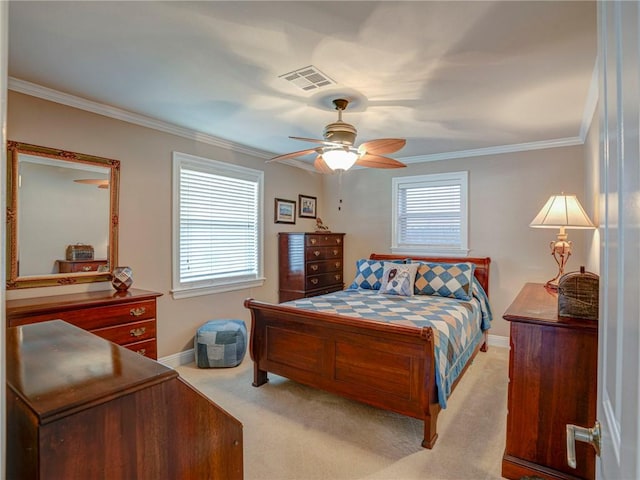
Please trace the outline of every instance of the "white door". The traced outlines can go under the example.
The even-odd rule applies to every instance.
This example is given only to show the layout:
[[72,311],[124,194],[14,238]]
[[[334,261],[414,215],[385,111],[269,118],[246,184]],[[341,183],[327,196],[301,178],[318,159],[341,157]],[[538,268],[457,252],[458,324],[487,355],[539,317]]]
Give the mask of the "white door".
[[598,416],[602,429],[602,452],[597,468],[598,478],[609,480],[628,479],[640,479],[640,422],[639,407],[640,383],[639,379],[640,365],[640,172],[640,89],[639,6],[637,2],[602,1],[598,3],[600,80],[600,272],[601,276],[598,393]]
[[[7,94],[8,25],[8,2],[0,2],[0,213],[0,236],[3,244],[5,238],[6,187],[5,177],[6,167],[6,121]],[[4,478],[5,452],[5,438],[6,430],[5,407],[5,374],[6,366],[4,361],[5,357],[5,337],[3,334],[0,339],[0,478]],[[0,331],[5,332],[5,252],[3,246],[0,256]]]

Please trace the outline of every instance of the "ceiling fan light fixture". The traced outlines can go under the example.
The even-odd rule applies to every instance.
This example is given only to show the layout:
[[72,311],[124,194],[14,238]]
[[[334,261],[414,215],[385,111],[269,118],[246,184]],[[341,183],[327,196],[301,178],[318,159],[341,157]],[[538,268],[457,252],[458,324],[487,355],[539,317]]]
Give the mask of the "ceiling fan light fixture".
[[306,155],[315,152],[319,153],[314,162],[314,168],[321,173],[330,173],[336,171],[345,171],[349,169],[357,162],[360,167],[373,168],[398,168],[407,166],[401,162],[382,155],[395,152],[403,148],[406,143],[406,139],[390,138],[384,138],[367,141],[358,147],[354,146],[357,133],[356,128],[352,125],[342,121],[342,113],[350,102],[343,98],[332,100],[338,113],[338,120],[325,126],[324,132],[324,140],[292,136],[289,138],[325,145],[321,147],[308,149],[275,156],[266,162],[280,161]]
[[334,171],[339,170],[345,171],[349,169],[354,165],[358,158],[358,153],[340,148],[336,148],[334,149],[327,149],[322,153],[322,157],[327,165]]

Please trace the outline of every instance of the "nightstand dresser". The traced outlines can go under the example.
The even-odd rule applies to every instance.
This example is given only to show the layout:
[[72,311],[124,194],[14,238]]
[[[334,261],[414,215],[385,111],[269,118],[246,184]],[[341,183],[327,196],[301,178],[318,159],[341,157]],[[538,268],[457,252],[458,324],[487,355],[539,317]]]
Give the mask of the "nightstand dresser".
[[343,289],[343,253],[344,233],[279,233],[279,302],[287,301],[329,293]]
[[543,284],[527,283],[503,316],[510,324],[510,352],[506,446],[502,464],[502,476],[509,479],[519,479],[523,477],[551,479],[595,479],[595,454],[592,445],[576,441],[577,468],[573,469],[567,463],[566,424],[588,427],[593,426],[596,418],[598,321],[557,317],[557,293],[545,288]]

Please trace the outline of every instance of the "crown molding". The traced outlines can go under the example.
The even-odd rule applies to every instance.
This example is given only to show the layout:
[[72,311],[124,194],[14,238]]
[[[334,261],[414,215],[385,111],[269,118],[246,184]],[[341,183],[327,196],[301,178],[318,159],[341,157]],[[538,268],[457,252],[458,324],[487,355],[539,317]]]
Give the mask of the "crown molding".
[[497,146],[475,149],[441,153],[399,158],[402,162],[410,164],[415,163],[474,157],[501,154],[544,149],[581,145],[585,142],[579,137],[568,137],[557,139],[507,145]]
[[236,152],[267,159],[273,157],[272,153],[233,142],[201,132],[177,126],[170,123],[130,112],[126,110],[89,100],[9,76],[8,83],[8,89],[39,98],[126,122],[182,137]]
[[[204,133],[138,114],[133,113],[126,110],[89,100],[16,78],[8,77],[8,89],[39,98],[101,115],[207,144],[260,158],[268,159],[273,157],[274,153],[253,148]],[[401,161],[408,164],[500,154],[569,146],[582,145],[597,103],[597,61],[594,69],[595,85],[592,77],[588,100],[583,117],[583,122],[580,136],[526,143],[497,146],[475,149],[423,155],[408,157],[397,157]],[[314,166],[300,160],[290,159],[280,163],[315,172]]]

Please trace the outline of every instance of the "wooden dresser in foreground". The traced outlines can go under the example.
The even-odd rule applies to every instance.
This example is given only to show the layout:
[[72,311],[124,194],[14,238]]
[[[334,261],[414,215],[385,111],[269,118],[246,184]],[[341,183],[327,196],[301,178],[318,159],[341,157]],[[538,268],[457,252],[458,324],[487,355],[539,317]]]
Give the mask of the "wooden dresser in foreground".
[[243,443],[241,423],[181,379],[176,371],[62,321],[56,320],[7,328],[7,478],[24,480],[97,479],[182,479],[241,479],[243,475]]
[[593,427],[596,419],[598,321],[557,317],[557,292],[546,289],[543,284],[527,283],[503,316],[510,324],[510,353],[506,447],[502,464],[502,476],[509,479],[519,479],[523,477],[550,479],[595,479],[595,454],[592,445],[576,441],[577,468],[573,469],[567,465],[566,424]]
[[7,325],[11,327],[50,320],[61,319],[145,356],[157,359],[156,324],[156,299],[163,294],[137,289],[130,289],[124,292],[109,290],[10,300],[6,302],[6,313]]
[[343,289],[343,253],[344,233],[279,233],[279,302],[287,301],[329,293]]

